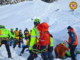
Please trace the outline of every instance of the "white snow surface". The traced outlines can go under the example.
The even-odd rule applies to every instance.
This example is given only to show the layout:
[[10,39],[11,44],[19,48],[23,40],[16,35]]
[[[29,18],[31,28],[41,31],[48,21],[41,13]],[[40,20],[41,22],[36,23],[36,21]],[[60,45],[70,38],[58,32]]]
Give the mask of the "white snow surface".
[[[9,4],[9,5],[0,6],[0,25],[5,25],[7,29],[14,28],[14,30],[17,26],[20,30],[21,29],[24,31],[25,28],[28,28],[30,31],[34,26],[32,18],[33,19],[37,18],[35,17],[40,18],[41,22],[47,22],[50,26],[49,30],[51,34],[52,34],[54,38],[53,37],[54,41],[54,47],[58,44],[64,41],[64,40],[68,40],[67,26],[69,26],[69,25],[73,27],[74,27],[76,34],[77,32],[79,44],[78,45],[78,49],[80,45],[80,40],[79,42],[80,38],[80,0],[76,0],[77,4],[78,2],[78,7],[74,12],[73,10],[73,13],[69,7],[69,3],[72,1],[76,1],[74,0],[59,0],[53,3],[46,3],[39,0],[36,0],[32,1],[27,1],[12,5]],[[27,60],[27,58],[29,55],[29,53],[25,51],[26,52],[22,55],[24,56],[19,56],[19,54],[21,50],[22,49],[20,49],[16,47],[16,49],[14,49],[11,47],[10,47],[13,59],[12,60]],[[7,57],[7,53],[5,48],[3,44],[0,49],[0,60],[11,60],[9,59]],[[77,58],[79,60],[80,58],[79,54]],[[64,59],[67,60],[71,60],[70,58],[66,58],[68,59]],[[59,59],[53,59],[56,60],[61,60]],[[38,58],[37,60],[39,60]]]

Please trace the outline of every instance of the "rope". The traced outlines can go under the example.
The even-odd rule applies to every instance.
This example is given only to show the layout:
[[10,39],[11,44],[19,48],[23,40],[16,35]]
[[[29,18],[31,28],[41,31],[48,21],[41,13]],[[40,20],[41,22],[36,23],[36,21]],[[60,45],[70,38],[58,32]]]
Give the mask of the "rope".
[[36,49],[33,49],[32,52],[35,53],[39,54],[40,53],[47,51],[47,49],[40,50]]

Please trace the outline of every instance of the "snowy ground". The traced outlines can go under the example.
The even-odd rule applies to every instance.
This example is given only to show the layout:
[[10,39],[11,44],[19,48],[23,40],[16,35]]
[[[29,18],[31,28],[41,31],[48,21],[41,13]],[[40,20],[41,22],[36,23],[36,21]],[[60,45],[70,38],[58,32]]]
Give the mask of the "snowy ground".
[[[76,0],[76,1],[78,4],[78,8],[73,12],[70,10],[69,5],[70,2],[74,0],[59,0],[56,2],[50,4],[36,0],[33,1],[29,1],[25,2],[27,1],[24,2],[12,5],[0,6],[0,25],[5,25],[7,29],[14,28],[14,30],[17,26],[20,30],[21,29],[24,31],[25,28],[28,28],[30,30],[32,29],[34,25],[33,24],[33,20],[30,20],[36,18],[34,17],[39,17],[41,20],[41,22],[47,22],[50,26],[49,30],[52,35],[53,33],[54,39],[54,48],[56,45],[57,44],[64,41],[64,40],[68,40],[67,27],[68,26],[70,25],[75,28],[75,30],[78,36],[78,40],[80,40],[80,35],[79,31],[80,33],[80,0]],[[14,59],[12,60],[27,60],[27,58],[29,55],[28,51],[27,53],[26,51],[22,57],[18,56],[21,50],[21,49],[18,48],[14,49],[11,47],[12,56]],[[0,49],[0,60],[10,60],[7,58],[7,54],[6,51],[4,47],[4,44]],[[78,49],[80,45],[80,41],[79,42]],[[79,56],[80,58],[79,54],[77,58],[79,60]],[[69,58],[65,60],[70,60],[70,58]],[[59,59],[54,59],[57,60]]]

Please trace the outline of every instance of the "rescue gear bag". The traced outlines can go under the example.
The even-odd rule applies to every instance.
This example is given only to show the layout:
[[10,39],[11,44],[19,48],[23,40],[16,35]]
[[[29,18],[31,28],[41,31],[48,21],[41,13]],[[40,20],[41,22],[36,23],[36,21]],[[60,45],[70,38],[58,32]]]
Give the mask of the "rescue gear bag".
[[43,46],[48,46],[50,43],[50,33],[48,31],[49,25],[48,24],[44,22],[45,23],[38,24],[38,27],[37,27],[40,32],[40,35],[39,44]]

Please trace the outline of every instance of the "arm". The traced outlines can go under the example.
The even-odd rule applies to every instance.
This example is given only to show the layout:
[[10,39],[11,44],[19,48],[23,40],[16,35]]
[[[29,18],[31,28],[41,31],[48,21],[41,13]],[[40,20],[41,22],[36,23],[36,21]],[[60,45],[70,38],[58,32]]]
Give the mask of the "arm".
[[9,38],[13,37],[14,39],[15,37],[15,33],[13,36],[9,30],[8,29]]
[[36,41],[36,34],[34,29],[33,27],[31,34],[31,38],[30,43],[29,50],[33,50],[32,49]]
[[54,38],[50,37],[50,47],[53,47],[53,39]]
[[48,51],[51,52],[53,51],[53,39],[54,38],[50,37],[50,46],[48,47]]

